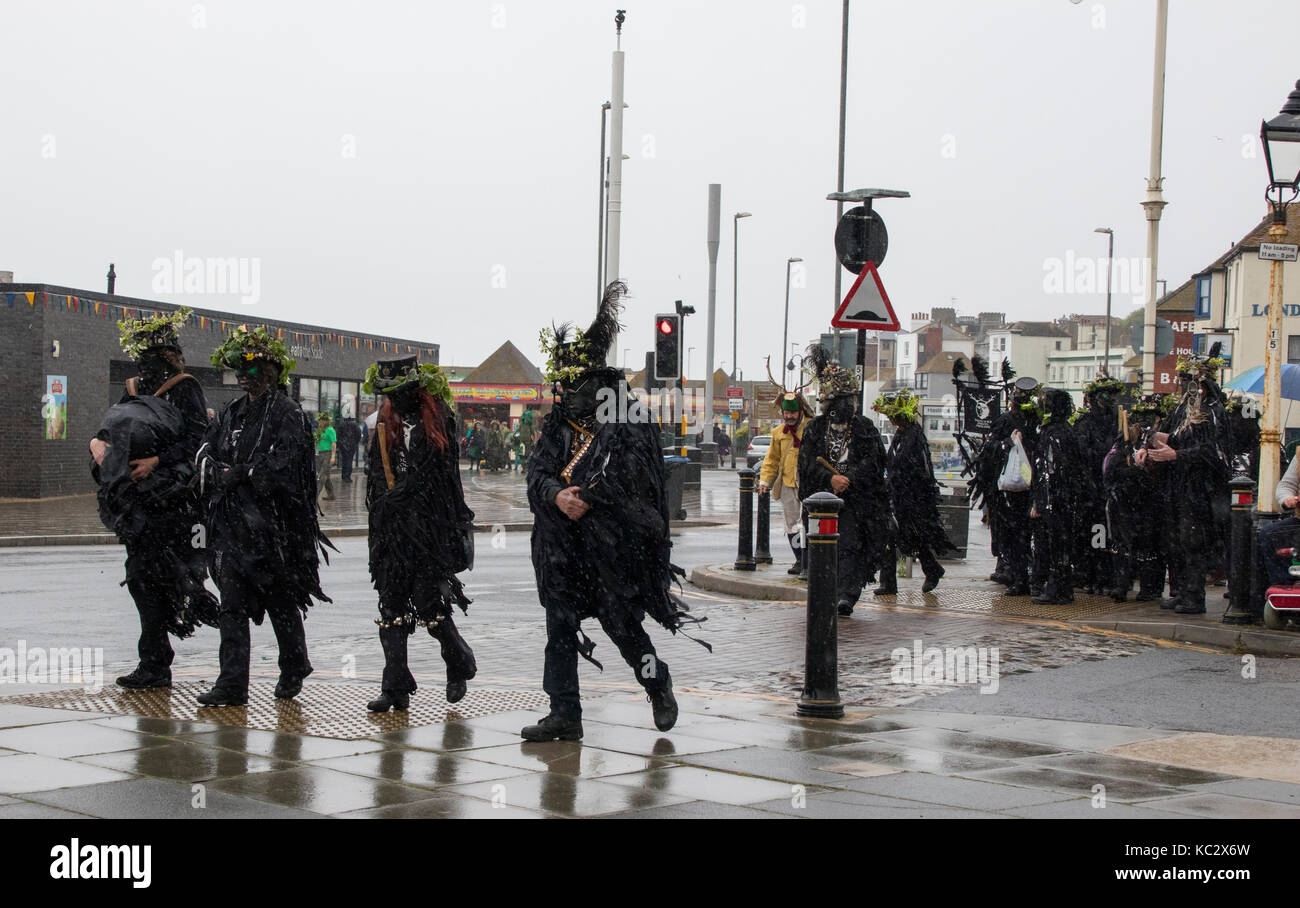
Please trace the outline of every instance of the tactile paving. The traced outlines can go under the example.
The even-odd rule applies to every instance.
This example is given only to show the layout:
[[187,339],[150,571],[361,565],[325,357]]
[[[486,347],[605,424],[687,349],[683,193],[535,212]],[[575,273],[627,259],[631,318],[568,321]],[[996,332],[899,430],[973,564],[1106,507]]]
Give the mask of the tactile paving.
[[210,684],[196,682],[176,682],[172,688],[134,691],[107,685],[99,690],[74,689],[17,695],[0,699],[1,703],[121,715],[191,721],[348,740],[354,740],[403,729],[521,709],[546,711],[550,699],[541,691],[497,690],[472,687],[457,704],[447,704],[439,688],[425,688],[412,695],[409,710],[370,714],[365,705],[378,694],[377,686],[339,683],[307,685],[295,700],[279,700],[273,697],[273,685],[252,684],[247,706],[214,708],[200,706],[195,698],[209,690]]
[[859,605],[889,606],[894,605],[943,611],[948,610],[975,613],[992,616],[1065,620],[1112,613],[1125,607],[1108,597],[1076,593],[1074,603],[1062,605],[1042,605],[1034,603],[1029,596],[1011,597],[999,594],[1000,588],[971,589],[965,586],[944,586],[942,582],[934,594],[924,594],[918,591],[901,589],[897,596],[873,596],[869,591],[862,596]]

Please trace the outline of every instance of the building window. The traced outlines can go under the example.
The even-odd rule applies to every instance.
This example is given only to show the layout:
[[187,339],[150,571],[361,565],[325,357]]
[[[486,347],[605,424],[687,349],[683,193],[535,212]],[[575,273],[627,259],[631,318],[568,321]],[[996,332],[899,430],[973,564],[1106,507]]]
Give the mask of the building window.
[[924,390],[928,389],[929,382],[928,381],[929,373],[918,373],[915,375],[914,388],[920,390]]
[[1060,351],[1062,349],[1061,345],[1062,341],[1058,340],[1056,341],[1055,342],[1055,349],[1056,351]]
[[1210,293],[1211,279],[1208,275],[1197,278],[1196,291],[1195,319],[1210,319]]
[[303,411],[314,417],[319,410],[319,379],[300,378],[299,383],[299,394],[298,401]]
[[1300,336],[1294,335],[1288,337],[1287,354],[1287,364],[1300,364]]

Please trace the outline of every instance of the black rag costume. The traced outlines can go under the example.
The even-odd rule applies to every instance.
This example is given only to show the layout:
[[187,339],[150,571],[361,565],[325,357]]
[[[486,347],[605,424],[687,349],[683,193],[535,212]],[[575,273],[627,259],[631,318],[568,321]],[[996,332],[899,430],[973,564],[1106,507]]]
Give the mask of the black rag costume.
[[[212,692],[221,701],[204,705],[236,705],[247,700],[251,644],[248,619],[259,625],[268,614],[280,648],[278,697],[293,697],[312,670],[308,657],[303,620],[314,599],[332,602],[321,590],[318,574],[319,558],[331,544],[319,528],[314,448],[311,425],[299,405],[284,393],[278,379],[257,397],[245,395],[227,404],[209,429],[197,457],[207,509],[207,540],[210,571],[221,593],[220,674]],[[283,356],[266,351],[256,335],[241,328],[233,337],[254,355],[236,367],[256,368],[288,375]]]
[[1032,555],[1032,526],[1030,516],[1033,500],[1032,491],[1011,492],[999,490],[999,482],[1014,446],[1013,433],[1019,430],[1026,455],[1032,464],[1037,440],[1038,417],[1031,396],[1038,384],[1034,379],[1026,377],[1016,380],[1009,408],[995,419],[989,433],[975,458],[970,484],[972,507],[985,507],[990,530],[991,550],[998,562],[991,579],[1007,586],[1006,595],[1029,595],[1029,578]]
[[1106,493],[1103,478],[1103,463],[1118,437],[1118,416],[1117,395],[1122,392],[1123,384],[1115,380],[1103,378],[1085,387],[1086,410],[1079,416],[1072,427],[1076,449],[1080,458],[1079,495],[1076,519],[1081,531],[1074,534],[1073,560],[1076,583],[1092,594],[1109,593],[1114,576],[1109,543],[1097,529],[1106,527]]
[[1063,604],[1073,602],[1073,575],[1072,560],[1073,535],[1077,530],[1075,512],[1080,496],[1080,480],[1083,469],[1068,419],[1073,407],[1068,392],[1053,388],[1043,390],[1041,409],[1047,414],[1047,421],[1039,431],[1034,455],[1032,487],[1033,511],[1037,516],[1031,518],[1034,552],[1034,565],[1031,587],[1038,590],[1032,601],[1042,604]]
[[[675,722],[677,710],[668,666],[662,662],[641,623],[647,615],[672,633],[701,620],[688,616],[685,604],[670,591],[676,577],[685,573],[670,562],[671,542],[663,459],[657,425],[631,417],[640,404],[626,396],[622,411],[630,416],[620,421],[613,406],[597,408],[598,395],[608,403],[624,392],[619,371],[604,367],[604,357],[616,326],[622,284],[611,284],[592,327],[569,343],[566,328],[558,329],[549,348],[548,378],[560,382],[564,394],[545,421],[528,466],[527,490],[534,521],[531,544],[539,597],[545,610],[547,635],[543,685],[551,701],[551,715],[521,733],[529,740],[582,737],[577,658],[581,655],[600,668],[592,653],[596,645],[579,629],[582,619],[597,618],[652,701],[657,728],[667,731]],[[589,509],[575,521],[557,505],[557,495],[573,486]]]
[[1143,446],[1148,435],[1158,421],[1159,403],[1153,399],[1146,399],[1129,408],[1128,424],[1131,434],[1119,437],[1106,458],[1103,471],[1107,514],[1113,560],[1114,580],[1110,593],[1116,601],[1124,601],[1135,578],[1139,583],[1138,601],[1148,601],[1161,598],[1165,570],[1163,546],[1167,504],[1166,493],[1167,464],[1149,462],[1140,465],[1134,462],[1134,454]]
[[[885,480],[885,450],[878,430],[870,420],[853,412],[857,384],[850,372],[828,362],[829,354],[818,346],[809,349],[808,359],[820,381],[819,392],[824,412],[807,423],[800,443],[798,462],[798,484],[801,500],[822,491],[837,495],[844,503],[839,513],[837,552],[837,608],[841,616],[849,616],[865,585],[874,578],[885,556],[891,520],[889,492]],[[837,472],[850,480],[843,492],[834,492],[831,479]]]
[[895,522],[881,567],[881,585],[876,594],[893,594],[897,592],[896,573],[898,555],[920,559],[926,579],[924,591],[929,593],[945,573],[936,556],[955,550],[939,520],[940,487],[934,477],[930,448],[918,417],[919,401],[907,392],[903,391],[891,398],[881,398],[873,408],[889,417],[896,430],[886,457],[886,476]]
[[[140,368],[139,376],[129,381],[120,402],[108,410],[95,437],[109,445],[100,465],[91,461],[91,473],[98,486],[97,496],[100,518],[126,547],[125,580],[139,614],[138,668],[117,681],[123,687],[170,686],[170,666],[175,656],[167,634],[188,638],[201,622],[216,627],[216,599],[203,585],[207,574],[203,547],[194,540],[200,520],[197,497],[192,487],[193,458],[208,424],[206,402],[199,382],[192,375],[178,373],[161,351],[181,352],[176,336],[176,317],[162,316],[126,327],[128,344],[134,343]],[[133,482],[131,462],[157,456],[158,464],[147,477]]]
[[[381,697],[369,705],[370,710],[407,709],[409,694],[418,688],[407,664],[408,639],[419,625],[438,641],[447,670],[447,701],[460,701],[477,670],[474,655],[454,624],[453,605],[465,611],[470,603],[456,574],[472,567],[474,513],[465,503],[459,470],[455,417],[441,393],[451,394],[437,366],[418,366],[414,356],[377,362],[365,388],[385,396],[368,460],[366,501],[369,512],[369,563],[371,576],[379,596],[379,634],[385,657]],[[424,385],[437,389],[437,397]]]

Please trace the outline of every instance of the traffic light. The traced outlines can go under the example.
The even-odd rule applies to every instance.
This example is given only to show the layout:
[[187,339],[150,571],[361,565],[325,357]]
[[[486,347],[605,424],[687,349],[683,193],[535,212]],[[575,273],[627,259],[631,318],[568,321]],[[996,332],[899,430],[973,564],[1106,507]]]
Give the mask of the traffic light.
[[681,321],[682,315],[675,314],[659,314],[655,316],[655,343],[654,377],[659,380],[681,378]]

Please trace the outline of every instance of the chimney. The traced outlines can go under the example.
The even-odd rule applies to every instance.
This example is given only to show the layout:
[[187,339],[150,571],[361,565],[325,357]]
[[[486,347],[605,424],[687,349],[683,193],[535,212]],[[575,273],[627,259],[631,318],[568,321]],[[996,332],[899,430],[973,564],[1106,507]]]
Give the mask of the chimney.
[[13,283],[14,273],[11,271],[0,271],[0,284]]

